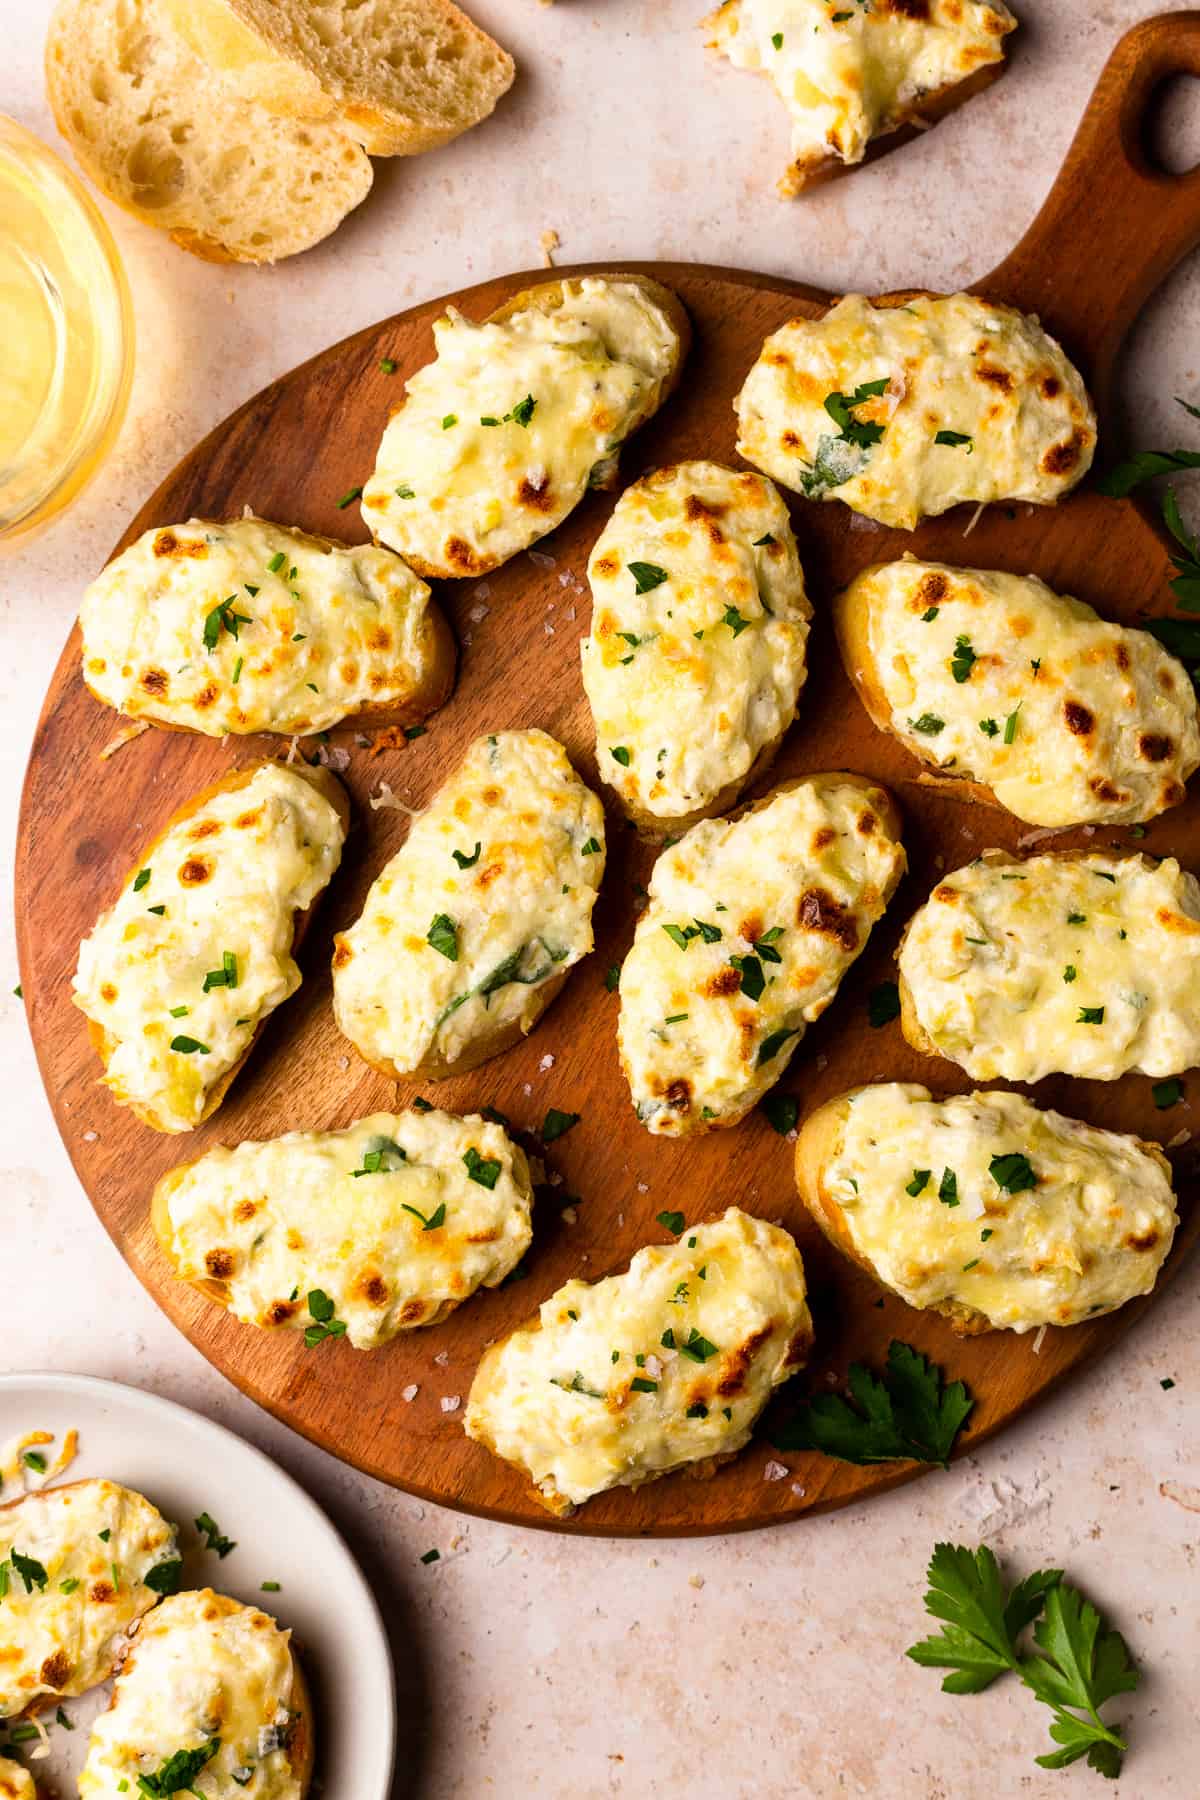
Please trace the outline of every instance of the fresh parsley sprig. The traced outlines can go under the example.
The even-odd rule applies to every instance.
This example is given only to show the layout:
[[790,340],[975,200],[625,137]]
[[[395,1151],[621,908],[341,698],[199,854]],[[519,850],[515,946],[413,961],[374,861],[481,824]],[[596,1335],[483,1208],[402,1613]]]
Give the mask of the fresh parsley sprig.
[[955,1441],[975,1403],[962,1381],[946,1384],[942,1371],[911,1346],[894,1339],[889,1346],[887,1367],[881,1379],[863,1364],[852,1363],[848,1373],[850,1399],[838,1394],[818,1394],[806,1402],[796,1416],[773,1430],[770,1441],[781,1452],[814,1449],[843,1461],[863,1465],[903,1459],[946,1466]]
[[[1200,452],[1183,450],[1141,452],[1118,464],[1099,479],[1097,485],[1100,492],[1112,497],[1125,498],[1136,488],[1161,475],[1200,467]],[[1200,419],[1200,409],[1176,395],[1176,402],[1191,416]]]
[[[1140,1677],[1121,1635],[1107,1627],[1094,1607],[1054,1569],[1036,1571],[1005,1593],[1002,1575],[992,1550],[938,1543],[929,1566],[925,1610],[944,1624],[940,1632],[913,1645],[906,1654],[921,1666],[949,1669],[941,1687],[951,1694],[979,1693],[1005,1672],[1013,1672],[1054,1714],[1049,1733],[1058,1747],[1034,1759],[1044,1768],[1061,1768],[1085,1756],[1093,1769],[1112,1779],[1120,1773],[1126,1742],[1099,1714],[1106,1701],[1137,1686]],[[1031,1623],[1038,1654],[1024,1654],[1017,1640]]]

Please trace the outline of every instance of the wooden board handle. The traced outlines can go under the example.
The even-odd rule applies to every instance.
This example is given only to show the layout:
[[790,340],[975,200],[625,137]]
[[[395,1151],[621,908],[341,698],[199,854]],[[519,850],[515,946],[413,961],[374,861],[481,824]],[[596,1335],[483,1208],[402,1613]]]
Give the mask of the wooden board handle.
[[1148,18],[1123,36],[1102,73],[1057,180],[1027,233],[979,290],[1038,315],[1085,369],[1103,424],[1109,415],[1109,391],[1120,342],[1147,299],[1181,258],[1200,242],[1200,167],[1175,175],[1158,168],[1148,153],[1149,128],[1163,83],[1176,74],[1200,75],[1200,10]]

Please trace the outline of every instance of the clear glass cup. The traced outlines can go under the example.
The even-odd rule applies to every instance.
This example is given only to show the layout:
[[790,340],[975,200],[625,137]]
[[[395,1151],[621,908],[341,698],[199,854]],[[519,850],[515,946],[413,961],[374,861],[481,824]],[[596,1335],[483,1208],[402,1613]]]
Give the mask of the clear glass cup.
[[126,408],[133,367],[134,325],[126,277],[108,227],[78,180],[34,135],[0,114],[0,550],[50,521],[78,494],[112,449]]

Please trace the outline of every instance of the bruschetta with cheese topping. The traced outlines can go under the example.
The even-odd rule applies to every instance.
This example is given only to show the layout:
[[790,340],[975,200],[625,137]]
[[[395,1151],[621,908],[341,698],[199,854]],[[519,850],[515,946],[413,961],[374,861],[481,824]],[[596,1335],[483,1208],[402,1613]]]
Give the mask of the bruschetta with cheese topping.
[[661,404],[675,384],[691,336],[685,312],[672,292],[642,275],[558,279],[521,292],[479,325],[452,308],[433,325],[436,359],[409,378],[400,404],[389,419],[362,502],[363,516],[376,539],[399,553],[422,577],[473,577],[493,569],[559,525],[591,486],[612,485],[619,447]]
[[311,1701],[287,1631],[261,1610],[205,1589],[175,1594],[140,1624],[107,1708],[95,1721],[78,1789],[80,1800],[117,1800],[121,1795],[195,1793],[207,1800],[240,1800],[246,1792],[262,1800],[305,1800],[311,1780],[314,1740]]
[[905,559],[865,570],[834,602],[835,623],[845,667],[873,721],[940,774],[968,783],[971,797],[993,800],[1022,820],[1052,828],[1091,823],[1122,824],[1149,820],[1185,798],[1185,783],[1200,762],[1200,727],[1195,690],[1186,670],[1149,632],[1105,621],[1082,601],[1055,593],[1037,578]]
[[768,75],[788,111],[791,123],[791,160],[778,188],[787,199],[861,162],[872,148],[880,149],[936,121],[997,78],[1003,69],[1005,39],[1018,22],[1001,0],[755,0],[726,0],[706,21],[709,45],[736,66]]
[[464,1423],[468,1435],[525,1472],[540,1503],[560,1518],[605,1489],[640,1485],[682,1468],[702,1477],[743,1448],[773,1389],[804,1365],[813,1337],[801,1255],[788,1232],[731,1207],[720,1219],[685,1231],[675,1245],[643,1247],[625,1272],[591,1283],[572,1279],[542,1304],[537,1315],[486,1351],[473,1381]]
[[321,1324],[360,1349],[375,1349],[406,1329],[438,1323],[481,1286],[493,1287],[510,1274],[531,1242],[532,1187],[527,1158],[499,1124],[436,1110],[373,1114],[342,1131],[294,1132],[278,1139],[217,1148],[166,1175],[155,1190],[150,1216],[176,1277],[191,1282],[247,1325],[310,1331]]
[[1096,441],[1096,418],[1081,376],[1034,316],[970,295],[938,296],[916,293],[873,300],[856,294],[841,299],[819,319],[795,318],[768,337],[737,398],[738,452],[757,468],[811,500],[843,500],[855,513],[907,530],[961,502],[1024,501],[1051,505],[1077,484],[1090,468]]
[[1150,1292],[1172,1244],[1177,1219],[1169,1165],[1157,1146],[1038,1108],[1018,1094],[995,1091],[937,1099],[919,1084],[885,1083],[863,1087],[828,1102],[803,1123],[796,1146],[796,1176],[801,1198],[831,1242],[912,1307],[940,1311],[963,1334],[999,1329],[1026,1331],[1078,1323]]
[[1112,1080],[1132,1071],[1154,1077],[1178,1075],[1200,1063],[1200,884],[1173,859],[1158,862],[1141,855],[1066,852],[1016,858],[995,850],[942,878],[907,927],[898,956],[903,1035],[918,1049],[956,1061],[973,1079],[1035,1082],[1054,1072],[1092,1080]]
[[588,570],[593,596],[592,628],[582,647],[583,678],[596,729],[598,767],[631,818],[647,833],[673,833],[734,804],[742,788],[767,768],[794,716],[806,672],[805,653],[811,613],[788,511],[773,484],[759,475],[692,461],[650,473],[624,492],[594,549]]
[[142,853],[117,898],[81,945],[73,1001],[86,1015],[111,1094],[153,1129],[170,1133],[189,1131],[215,1112],[269,1014],[301,984],[292,952],[307,926],[309,912],[338,867],[349,815],[345,792],[328,770],[266,762],[229,775],[186,805]]
[[638,1119],[654,1134],[676,1136],[736,1124],[783,1074],[807,1027],[824,1013],[883,913],[906,867],[898,815],[888,792],[858,775],[832,773],[808,776],[785,785],[735,820],[701,822],[659,856],[650,880],[649,898],[620,974],[619,1048]]
[[445,701],[453,682],[456,652],[450,631],[427,586],[393,553],[368,545],[347,546],[250,516],[227,523],[202,520],[148,530],[109,564],[84,595],[80,615],[83,679],[97,699],[134,719],[217,737],[263,731],[291,735],[330,729],[349,717],[369,728],[415,725]]
[[90,1479],[37,1490],[0,1507],[0,1719],[24,1718],[86,1691],[109,1678],[124,1652],[127,1631],[179,1583],[182,1565],[176,1549],[175,1529],[140,1495],[109,1480]]
[[526,1036],[560,989],[570,968],[593,948],[591,915],[605,864],[604,818],[600,803],[574,772],[562,746],[540,730],[502,732],[478,739],[423,813],[414,818],[406,841],[372,884],[359,920],[336,939],[333,961],[334,1009],[339,1028],[368,1063],[395,1080],[415,1073],[435,1080],[472,1069]]

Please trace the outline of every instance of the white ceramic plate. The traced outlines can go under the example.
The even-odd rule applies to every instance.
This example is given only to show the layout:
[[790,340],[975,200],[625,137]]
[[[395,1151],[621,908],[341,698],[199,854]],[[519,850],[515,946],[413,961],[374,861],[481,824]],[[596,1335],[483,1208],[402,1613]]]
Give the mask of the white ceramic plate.
[[[30,1373],[0,1376],[0,1445],[34,1428],[56,1434],[51,1456],[69,1428],[79,1431],[79,1455],[61,1480],[103,1475],[143,1493],[168,1518],[180,1524],[185,1587],[210,1586],[261,1608],[292,1629],[314,1697],[317,1764],[314,1790],[324,1800],[387,1800],[393,1771],[395,1722],[393,1675],[387,1641],[374,1597],[339,1534],[309,1496],[267,1457],[227,1430],[169,1401],[136,1389],[86,1376]],[[90,1721],[107,1702],[108,1687],[63,1706],[75,1729],[66,1731],[47,1713],[51,1755],[32,1760],[35,1743],[23,1743],[16,1751],[40,1780],[67,1793],[84,1759]],[[192,1520],[205,1511],[237,1545],[224,1559],[206,1550]],[[279,1592],[262,1593],[262,1581],[279,1581]]]

